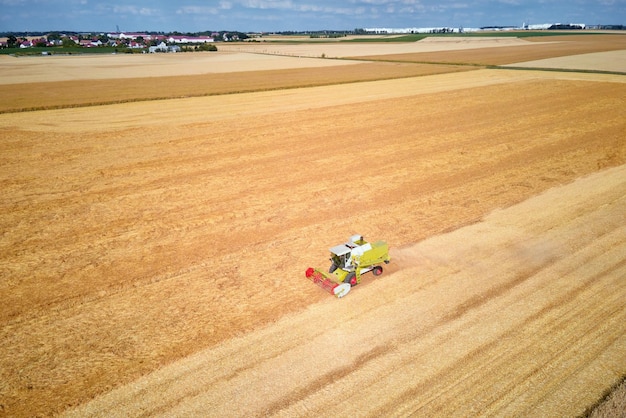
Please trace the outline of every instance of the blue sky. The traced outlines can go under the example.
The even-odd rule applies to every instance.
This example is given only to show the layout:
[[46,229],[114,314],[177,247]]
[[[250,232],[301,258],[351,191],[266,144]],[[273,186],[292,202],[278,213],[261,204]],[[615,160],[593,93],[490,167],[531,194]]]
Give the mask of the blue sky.
[[348,29],[378,27],[394,28],[447,26],[452,27],[475,27],[495,25],[520,25],[524,22],[537,24],[546,23],[626,24],[626,0],[382,0],[168,0],[0,0],[0,31],[36,31],[63,30],[112,32],[118,25],[121,31],[165,31],[195,32],[211,30],[266,31],[295,31],[329,29]]

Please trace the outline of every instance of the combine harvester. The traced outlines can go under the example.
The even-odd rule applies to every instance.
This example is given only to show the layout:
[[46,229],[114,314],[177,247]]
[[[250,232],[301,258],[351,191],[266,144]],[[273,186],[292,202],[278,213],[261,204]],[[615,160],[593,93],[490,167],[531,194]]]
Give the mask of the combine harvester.
[[351,287],[360,283],[362,275],[371,271],[376,277],[383,273],[382,263],[388,264],[390,260],[387,242],[379,241],[372,243],[366,242],[361,235],[353,235],[348,242],[330,248],[331,256],[331,265],[328,273],[319,270],[311,267],[307,269],[305,275],[316,284],[339,298],[343,297],[350,291]]

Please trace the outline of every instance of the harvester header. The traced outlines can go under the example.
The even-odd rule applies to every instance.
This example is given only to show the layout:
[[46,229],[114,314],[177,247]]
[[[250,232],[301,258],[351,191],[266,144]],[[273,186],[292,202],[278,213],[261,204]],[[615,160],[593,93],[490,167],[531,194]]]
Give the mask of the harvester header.
[[316,284],[330,293],[340,298],[346,295],[352,287],[360,283],[363,274],[371,272],[376,276],[382,274],[383,268],[380,264],[386,264],[390,262],[387,243],[383,241],[377,241],[372,243],[365,241],[361,235],[353,235],[348,242],[330,248],[330,258],[331,264],[327,272],[311,267],[306,270],[305,275]]

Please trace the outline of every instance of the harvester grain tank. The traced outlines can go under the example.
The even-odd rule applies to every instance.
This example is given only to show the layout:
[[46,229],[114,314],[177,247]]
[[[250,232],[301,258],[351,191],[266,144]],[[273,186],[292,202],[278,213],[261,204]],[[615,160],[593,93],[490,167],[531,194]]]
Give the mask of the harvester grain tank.
[[383,241],[369,242],[365,241],[361,235],[353,235],[348,242],[330,248],[330,257],[331,265],[327,272],[314,268],[307,268],[305,276],[330,293],[340,298],[346,295],[352,287],[360,283],[363,274],[371,272],[378,277],[383,271],[382,263],[388,264],[390,260],[387,243]]

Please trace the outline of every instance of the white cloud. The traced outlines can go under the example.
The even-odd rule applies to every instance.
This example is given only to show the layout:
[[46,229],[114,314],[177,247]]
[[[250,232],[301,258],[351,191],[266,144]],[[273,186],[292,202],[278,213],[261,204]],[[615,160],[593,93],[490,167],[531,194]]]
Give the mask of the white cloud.
[[144,7],[139,7],[132,5],[115,5],[111,8],[114,14],[125,14],[143,16],[156,16],[160,14],[160,10]]
[[218,14],[219,9],[215,7],[199,6],[183,6],[185,7],[178,8],[175,13],[179,15],[192,15],[213,14]]
[[221,12],[229,11],[229,10],[233,9],[233,2],[226,0],[222,0],[215,6],[211,6],[193,5],[180,7],[176,9],[175,13],[178,15],[187,15],[196,17],[200,15],[217,15]]
[[501,3],[505,5],[512,6],[518,6],[522,4],[523,3],[519,0],[497,0],[498,3]]
[[[306,3],[287,0],[243,0],[238,4],[244,9],[272,11],[277,12],[292,12],[310,14],[317,14],[321,13],[339,15],[354,15],[364,13],[364,7],[359,7],[349,6],[337,7],[335,2],[315,1],[306,2]],[[234,9],[238,9],[231,3],[230,6]]]
[[293,2],[289,0],[247,0],[242,2],[242,6],[246,8],[255,9],[263,9],[286,10],[293,10],[295,6]]
[[350,3],[353,4],[359,5],[363,4],[365,5],[382,6],[386,5],[390,7],[393,7],[399,1],[395,0],[351,0]]

